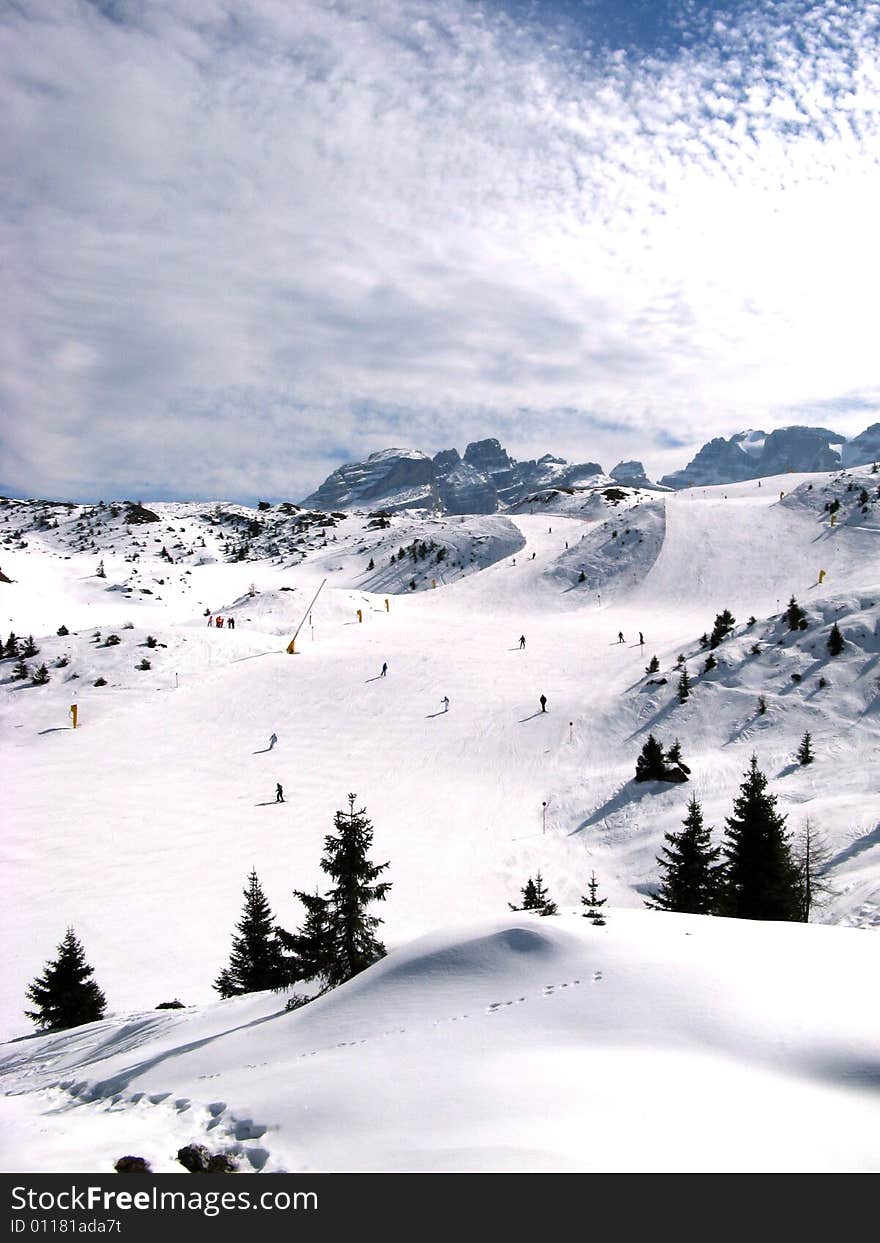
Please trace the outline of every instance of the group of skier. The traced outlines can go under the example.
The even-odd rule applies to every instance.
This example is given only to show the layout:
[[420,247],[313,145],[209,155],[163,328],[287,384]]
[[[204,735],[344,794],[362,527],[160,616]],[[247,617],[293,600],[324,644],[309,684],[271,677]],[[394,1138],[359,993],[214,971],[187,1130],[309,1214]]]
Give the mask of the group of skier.
[[209,627],[224,628],[224,624],[227,629],[235,630],[235,620],[232,616],[225,618],[219,615],[215,617],[209,615],[207,625]]

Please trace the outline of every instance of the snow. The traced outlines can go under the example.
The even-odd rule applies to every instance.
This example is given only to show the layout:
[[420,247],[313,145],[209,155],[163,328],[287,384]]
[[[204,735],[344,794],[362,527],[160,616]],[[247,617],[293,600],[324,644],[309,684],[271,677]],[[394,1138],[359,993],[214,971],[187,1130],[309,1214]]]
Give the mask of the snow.
[[[30,529],[27,506],[0,507],[2,555],[5,631],[34,635],[53,680],[43,688],[9,681],[12,662],[1,664],[0,745],[6,780],[4,959],[1,979],[4,1169],[105,1170],[130,1150],[171,1171],[178,1146],[191,1139],[239,1152],[247,1169],[875,1169],[877,987],[880,915],[880,812],[875,775],[880,744],[880,561],[876,499],[863,514],[854,501],[863,485],[876,498],[878,477],[856,470],[847,475],[794,475],[660,496],[627,489],[618,503],[565,493],[569,508],[470,518],[396,515],[385,529],[354,513],[329,528],[268,526],[259,561],[228,562],[212,505],[151,505],[161,522],[136,528],[108,522],[80,552],[71,526],[87,511],[60,509],[59,529]],[[394,885],[381,911],[390,957],[328,996],[290,1014],[273,994],[218,1002],[210,984],[226,961],[248,871],[256,869],[279,923],[292,928],[302,917],[290,890],[319,885],[322,842],[351,790],[375,823],[374,855]],[[829,840],[834,897],[811,927],[674,916],[643,910],[664,833],[679,825],[692,792],[719,835],[753,750],[794,831],[811,815]],[[30,1037],[23,994],[71,923],[110,1003],[106,1021],[57,1036]],[[667,743],[677,736],[694,775],[686,787],[634,786],[634,760],[649,729]],[[466,565],[432,589],[425,566],[414,592],[407,573],[388,575],[390,552],[417,539],[448,545]],[[564,913],[548,920],[504,913],[538,867]],[[705,675],[699,638],[725,606],[737,617],[736,633],[715,651],[720,667]],[[609,899],[608,926],[594,929],[576,910],[592,869]],[[808,614],[808,630],[791,634],[777,618],[793,592]],[[693,692],[685,705],[675,697],[677,655],[686,656]],[[848,641],[841,657],[828,658],[824,642],[835,619]],[[792,761],[807,728],[818,759],[806,769]],[[327,580],[289,656],[284,649],[323,579]],[[237,618],[235,631],[207,629],[205,610]],[[705,1100],[726,1123],[705,1140]],[[656,652],[666,684],[650,684],[644,668]],[[67,709],[76,701],[82,726],[72,732]],[[833,529],[823,505],[842,498]],[[151,1009],[178,996],[185,1011]],[[222,506],[244,523],[255,511]],[[369,582],[369,557],[387,578]]]

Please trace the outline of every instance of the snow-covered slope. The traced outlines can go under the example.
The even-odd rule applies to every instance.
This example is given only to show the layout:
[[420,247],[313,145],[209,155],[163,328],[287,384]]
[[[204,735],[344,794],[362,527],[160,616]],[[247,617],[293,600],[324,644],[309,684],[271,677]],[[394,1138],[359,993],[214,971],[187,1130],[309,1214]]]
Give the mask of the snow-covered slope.
[[[93,1029],[12,1044],[7,1088],[127,1080],[54,1118],[41,1142],[42,1112],[69,1100],[69,1088],[4,1101],[8,1129],[34,1137],[33,1158],[60,1169],[133,1148],[126,1136],[151,1135],[168,1150],[216,1117],[223,1141],[265,1148],[264,1168],[660,1168],[667,1152],[650,1128],[626,1154],[624,1128],[642,1133],[644,1100],[686,1062],[703,1094],[730,1082],[729,1099],[803,1101],[802,1120],[828,1105],[841,1145],[794,1126],[782,1158],[768,1137],[754,1168],[867,1168],[867,1098],[839,1088],[841,1066],[867,1083],[860,1018],[829,992],[786,1070],[775,1056],[802,1018],[786,1001],[768,1013],[741,1000],[771,992],[769,963],[823,961],[812,987],[876,968],[880,919],[880,695],[880,557],[877,476],[855,470],[846,475],[794,475],[660,496],[623,489],[616,504],[595,491],[501,518],[348,517],[215,506],[152,506],[160,522],[125,525],[124,516],[11,505],[1,512],[4,630],[33,635],[52,678],[45,687],[11,679],[13,661],[0,663],[0,754],[5,774],[5,873],[12,898],[3,904],[0,1014],[7,1037],[26,1034],[24,990],[72,923],[109,1001],[111,1018]],[[255,867],[279,922],[291,928],[302,916],[290,892],[319,885],[322,840],[352,790],[375,822],[375,859],[391,861],[383,937],[399,953],[317,1006],[214,1040],[283,1008],[276,997],[212,1003],[211,982],[225,963],[247,873]],[[795,833],[811,815],[828,838],[834,896],[817,918],[849,929],[757,926],[696,919],[686,941],[675,919],[641,909],[664,833],[678,826],[692,791],[718,836],[753,750]],[[560,905],[575,905],[593,868],[613,908],[607,931],[543,919],[523,955],[505,935],[507,904],[538,867]],[[364,1081],[400,1067],[400,1103],[375,1147],[364,1156],[365,1119],[376,1120],[373,1088],[340,1104],[375,1033],[373,1016],[390,1015]],[[648,732],[680,741],[693,778],[685,787],[634,786],[634,760]],[[394,975],[411,939],[436,929],[454,962],[447,999],[422,986],[438,967]],[[579,1066],[578,1110],[599,1109],[611,1148],[582,1139],[562,1098]],[[532,1021],[546,995],[577,977],[575,1027]],[[454,929],[497,913],[499,944],[467,984],[473,934]],[[737,622],[708,674],[700,637],[724,607]],[[288,1102],[271,1098],[294,1056],[315,1052]],[[744,974],[711,982],[708,965],[691,974],[693,944]],[[606,1010],[591,975],[612,963],[624,983]],[[788,633],[778,619],[793,592],[807,612],[807,630]],[[463,574],[427,581],[442,541]],[[655,1017],[637,1037],[640,988],[656,988]],[[677,656],[684,655],[694,685],[685,705],[675,696]],[[798,768],[793,753],[805,729],[812,732],[817,762]],[[238,1123],[249,1118],[278,1141],[234,1140]],[[847,643],[833,659],[824,644],[836,619]],[[176,997],[199,1009],[166,1015],[150,1008]],[[741,1169],[727,1142],[703,1159]],[[206,628],[206,612],[236,617],[236,630]],[[685,1022],[663,979],[692,998]],[[66,1157],[61,1134],[93,1119]],[[418,1084],[429,1103],[406,1132]],[[596,961],[590,938],[601,933],[612,957]],[[210,1035],[203,1053],[170,1054]],[[700,1160],[695,1142],[670,1169]],[[699,1050],[686,1042],[691,1027],[706,1036]],[[68,707],[77,702],[81,728],[71,731]],[[284,648],[303,618],[295,657]],[[283,782],[287,803],[273,803],[275,781]],[[418,536],[428,556],[407,552]],[[496,1018],[510,1035],[498,1046]]]
[[[551,918],[511,916],[432,935],[395,952],[361,976],[307,1007],[286,1014],[280,997],[261,993],[193,1011],[137,1014],[8,1047],[0,1068],[4,1083],[29,1094],[7,1097],[0,1169],[19,1169],[22,1151],[34,1153],[32,1169],[109,1172],[122,1152],[138,1152],[159,1172],[180,1169],[173,1156],[183,1143],[199,1142],[234,1155],[244,1171],[643,1170],[876,1170],[877,939],[851,930],[749,923],[612,910],[605,927],[595,927],[574,911]],[[711,1142],[707,1142],[707,1101],[711,1101]]]

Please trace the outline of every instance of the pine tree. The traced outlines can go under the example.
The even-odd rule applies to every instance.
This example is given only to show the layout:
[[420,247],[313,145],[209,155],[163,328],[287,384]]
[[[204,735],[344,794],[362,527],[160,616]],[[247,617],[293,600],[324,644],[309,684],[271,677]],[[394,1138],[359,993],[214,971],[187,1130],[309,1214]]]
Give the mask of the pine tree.
[[13,658],[19,656],[18,639],[14,632],[10,632],[9,636],[2,650],[2,654],[3,658]]
[[758,713],[762,715],[767,712],[767,703],[766,698],[763,694],[758,697],[757,708]]
[[12,679],[18,681],[24,680],[30,677],[30,672],[26,662],[23,658],[19,658],[13,669],[11,676]]
[[46,665],[43,662],[32,675],[32,683],[35,685],[44,685],[51,679]]
[[635,781],[640,782],[652,780],[664,780],[666,773],[665,759],[663,747],[653,734],[649,734],[636,763]]
[[798,604],[794,595],[792,595],[785,616],[790,631],[795,631],[805,627],[801,624],[806,622],[806,614],[802,607]]
[[667,764],[679,768],[684,774],[689,775],[691,770],[683,760],[680,741],[676,738],[671,746],[666,753],[666,760]]
[[379,875],[389,866],[388,862],[378,865],[372,864],[367,856],[373,840],[372,825],[363,808],[355,811],[355,794],[349,794],[349,810],[336,812],[335,823],[336,834],[326,835],[321,867],[336,883],[328,892],[327,926],[330,961],[327,976],[328,984],[334,986],[349,979],[385,955],[385,946],[375,937],[375,930],[382,921],[377,917],[367,914],[368,904],[385,899],[391,882],[374,883]]
[[729,609],[725,609],[716,616],[712,632],[709,641],[710,648],[714,648],[733,631],[735,623],[735,619]]
[[39,649],[36,644],[33,635],[29,635],[27,639],[21,653],[25,657],[29,658],[39,654]]
[[664,872],[658,891],[647,905],[653,909],[702,914],[715,914],[721,895],[724,865],[717,862],[721,852],[720,847],[712,847],[710,830],[704,827],[701,805],[693,795],[690,801],[682,832],[665,834],[666,845],[657,860],[658,865]]
[[712,670],[717,667],[717,661],[712,653],[710,652],[704,664],[704,672],[708,673]]
[[244,893],[245,901],[241,918],[237,926],[238,935],[233,937],[229,964],[215,980],[213,987],[225,998],[257,991],[283,988],[289,981],[280,943],[275,934],[274,918],[255,871],[251,870]]
[[776,810],[776,796],[767,792],[767,778],[758,768],[754,754],[734,804],[733,815],[727,819],[724,850],[727,871],[721,913],[734,917],[764,920],[797,921],[801,919],[801,899],[798,872],[792,856],[784,818]]
[[803,766],[809,765],[815,759],[811,746],[811,735],[808,730],[804,735],[797,751],[797,758],[800,765]]
[[94,969],[86,963],[83,947],[77,939],[72,927],[68,927],[65,937],[57,948],[57,959],[47,963],[43,974],[35,979],[26,992],[27,999],[36,1005],[36,1010],[26,1010],[25,1014],[43,1031],[59,1031],[100,1020],[104,1015],[106,1007],[105,995],[91,978]]
[[280,945],[290,956],[285,959],[289,978],[291,982],[320,978],[325,980],[330,972],[331,959],[328,914],[328,900],[317,893],[311,894],[296,890],[293,895],[306,907],[306,917],[301,927],[292,934],[280,928],[276,930]]
[[844,649],[845,641],[836,621],[831,628],[827,642],[827,650],[830,656],[835,656],[841,654]]
[[659,671],[660,666],[658,656],[653,655],[646,669],[646,673],[651,673]]
[[686,702],[689,697],[690,689],[690,683],[686,665],[683,666],[681,676],[678,685],[678,698],[680,703]]
[[582,914],[584,918],[589,918],[594,925],[603,926],[607,923],[601,910],[606,903],[607,899],[598,897],[598,883],[594,872],[592,872],[588,888],[588,895],[580,897],[582,904],[587,908]]
[[521,889],[522,899],[522,905],[518,907],[512,904],[508,904],[512,911],[524,910],[528,911],[533,910],[538,912],[542,915],[552,915],[557,913],[557,904],[549,899],[548,892],[543,882],[542,873],[538,871],[534,879],[529,877],[525,886]]

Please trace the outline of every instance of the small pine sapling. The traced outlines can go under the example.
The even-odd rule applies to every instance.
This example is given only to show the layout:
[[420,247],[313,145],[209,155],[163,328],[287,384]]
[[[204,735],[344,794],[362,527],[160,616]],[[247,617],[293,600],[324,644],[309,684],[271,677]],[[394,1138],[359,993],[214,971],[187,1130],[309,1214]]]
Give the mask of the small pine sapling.
[[607,923],[601,909],[606,903],[607,899],[598,897],[598,882],[594,872],[592,872],[588,887],[588,894],[581,897],[581,903],[587,908],[582,913],[583,917],[589,918],[595,926],[603,926]]

